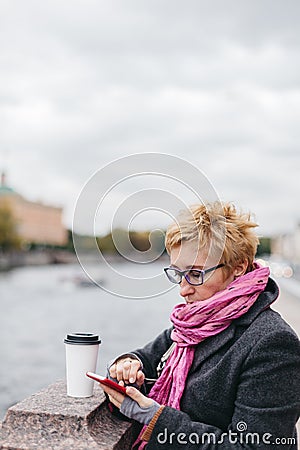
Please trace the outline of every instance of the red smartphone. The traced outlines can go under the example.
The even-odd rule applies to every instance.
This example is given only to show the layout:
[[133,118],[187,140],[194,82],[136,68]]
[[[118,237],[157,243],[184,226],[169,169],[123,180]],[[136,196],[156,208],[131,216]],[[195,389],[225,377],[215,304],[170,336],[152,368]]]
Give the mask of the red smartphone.
[[119,392],[124,395],[126,395],[126,388],[113,381],[109,379],[99,375],[92,372],[86,372],[86,376],[87,376],[92,379],[113,389]]

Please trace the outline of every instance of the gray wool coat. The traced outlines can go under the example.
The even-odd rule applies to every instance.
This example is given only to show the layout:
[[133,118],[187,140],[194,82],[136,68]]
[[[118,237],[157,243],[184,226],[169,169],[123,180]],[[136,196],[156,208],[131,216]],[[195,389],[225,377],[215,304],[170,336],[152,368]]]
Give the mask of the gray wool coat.
[[[273,311],[269,306],[278,296],[278,286],[270,278],[265,290],[246,314],[237,319],[224,331],[203,341],[196,347],[194,360],[186,382],[186,386],[181,401],[181,411],[166,406],[157,421],[146,450],[181,449],[297,449],[295,425],[300,414],[300,343],[296,334],[277,312]],[[133,351],[142,361],[146,378],[157,378],[156,368],[161,357],[171,345],[170,333],[172,329],[168,329],[143,348]]]

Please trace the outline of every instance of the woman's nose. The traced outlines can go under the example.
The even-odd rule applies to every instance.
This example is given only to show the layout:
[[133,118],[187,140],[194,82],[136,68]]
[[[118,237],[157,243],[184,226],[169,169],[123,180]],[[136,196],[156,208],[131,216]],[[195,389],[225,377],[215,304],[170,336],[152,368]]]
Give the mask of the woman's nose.
[[181,283],[180,284],[180,295],[183,297],[185,297],[194,293],[194,286],[190,285],[183,276]]

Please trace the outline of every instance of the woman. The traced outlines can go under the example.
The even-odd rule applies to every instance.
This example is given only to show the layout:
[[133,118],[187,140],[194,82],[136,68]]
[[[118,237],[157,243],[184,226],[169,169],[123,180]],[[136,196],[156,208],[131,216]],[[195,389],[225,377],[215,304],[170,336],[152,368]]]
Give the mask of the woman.
[[[124,415],[137,421],[144,425],[133,447],[141,449],[190,449],[269,448],[297,448],[295,425],[299,417],[300,405],[300,343],[295,333],[276,311],[269,307],[277,299],[279,291],[276,284],[269,276],[269,269],[258,265],[254,260],[257,248],[258,240],[253,230],[256,225],[248,215],[238,212],[233,205],[217,203],[196,206],[181,215],[175,223],[168,228],[166,236],[166,247],[170,257],[170,267],[165,269],[166,274],[171,282],[179,284],[180,294],[186,302],[176,305],[171,315],[172,328],[164,331],[151,343],[131,353],[119,356],[109,368],[109,375],[123,385],[135,384],[127,387],[125,396],[107,387],[103,387],[110,400]],[[148,387],[151,380],[155,383]]]

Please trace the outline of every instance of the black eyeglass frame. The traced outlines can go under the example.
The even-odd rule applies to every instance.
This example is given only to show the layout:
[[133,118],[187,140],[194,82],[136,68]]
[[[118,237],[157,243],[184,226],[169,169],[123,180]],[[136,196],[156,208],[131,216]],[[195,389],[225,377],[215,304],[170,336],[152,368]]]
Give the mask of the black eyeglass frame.
[[[164,268],[164,271],[169,281],[175,284],[181,284],[183,275],[185,279],[190,285],[197,286],[202,285],[204,282],[204,278],[205,274],[224,266],[226,265],[223,263],[221,263],[217,265],[207,269],[202,270],[200,269],[189,269],[182,271],[179,270],[175,268],[171,267]],[[202,275],[201,276],[201,282],[197,283],[192,283],[188,278],[188,274],[190,271],[197,272]],[[181,276],[181,278],[178,282],[171,280],[168,274],[168,270],[172,270],[176,272],[177,274]]]

